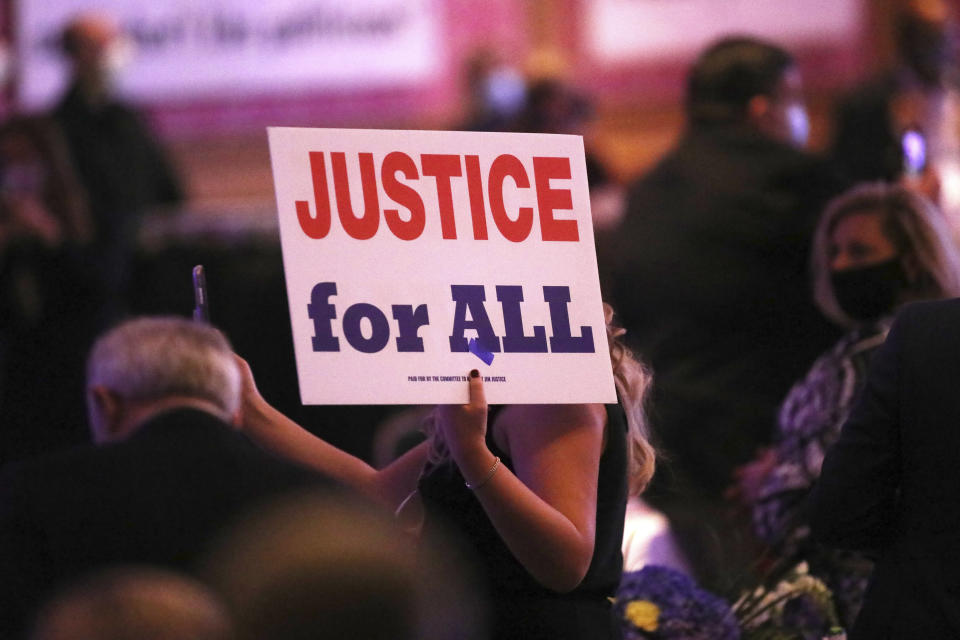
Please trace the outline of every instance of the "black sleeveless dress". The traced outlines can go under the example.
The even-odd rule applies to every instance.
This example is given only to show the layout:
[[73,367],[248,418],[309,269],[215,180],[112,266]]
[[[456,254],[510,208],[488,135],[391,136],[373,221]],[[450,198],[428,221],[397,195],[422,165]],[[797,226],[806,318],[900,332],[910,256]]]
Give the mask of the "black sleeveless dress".
[[[426,470],[418,486],[425,509],[427,529],[438,526],[459,536],[476,560],[491,610],[491,626],[494,640],[520,639],[527,640],[608,640],[622,638],[620,628],[612,616],[609,598],[614,594],[622,573],[621,545],[627,496],[627,422],[623,409],[618,405],[606,405],[608,425],[606,445],[599,462],[596,533],[594,553],[587,574],[579,586],[569,593],[560,594],[543,587],[532,578],[504,544],[473,492],[465,487],[463,478],[453,461]],[[513,470],[512,461],[498,449],[488,428],[487,445],[506,467]],[[493,424],[496,408],[491,408],[488,424]]]

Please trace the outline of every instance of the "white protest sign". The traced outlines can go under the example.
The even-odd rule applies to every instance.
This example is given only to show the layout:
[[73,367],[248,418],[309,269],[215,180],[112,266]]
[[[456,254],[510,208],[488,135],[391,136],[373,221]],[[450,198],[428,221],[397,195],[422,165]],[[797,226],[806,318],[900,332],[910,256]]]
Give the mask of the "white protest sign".
[[616,402],[601,301],[582,141],[580,136],[460,132],[269,128],[268,132],[301,398],[305,404],[417,404],[466,402],[468,371],[478,369],[484,378],[487,399],[490,404]]

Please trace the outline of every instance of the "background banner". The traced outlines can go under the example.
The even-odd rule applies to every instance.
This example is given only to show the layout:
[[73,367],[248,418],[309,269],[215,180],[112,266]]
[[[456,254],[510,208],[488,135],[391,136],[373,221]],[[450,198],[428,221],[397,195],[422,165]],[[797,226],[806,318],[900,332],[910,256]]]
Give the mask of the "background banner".
[[431,0],[270,0],[232,0],[228,2],[198,2],[194,0],[167,0],[147,3],[122,0],[22,0],[17,11],[17,44],[23,70],[20,103],[28,107],[47,105],[61,90],[66,72],[59,53],[59,35],[65,23],[76,13],[96,9],[114,17],[132,43],[128,68],[119,78],[122,91],[134,100],[185,100],[214,95],[243,95],[303,88],[342,88],[413,84],[428,80],[442,68],[438,11]]
[[586,0],[586,49],[599,60],[610,63],[660,59],[695,54],[715,39],[725,35],[749,35],[765,37],[780,44],[792,46],[813,42],[840,42],[850,39],[862,17],[862,0]]

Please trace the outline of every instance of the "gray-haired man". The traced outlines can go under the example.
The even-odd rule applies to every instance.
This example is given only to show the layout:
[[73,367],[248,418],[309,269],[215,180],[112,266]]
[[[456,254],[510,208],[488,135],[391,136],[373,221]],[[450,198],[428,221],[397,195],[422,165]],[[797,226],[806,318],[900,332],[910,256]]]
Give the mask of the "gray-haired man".
[[87,368],[87,391],[92,435],[96,444],[10,466],[0,478],[0,638],[16,638],[34,609],[50,590],[95,568],[113,564],[150,564],[189,570],[217,531],[254,505],[289,490],[324,484],[322,479],[263,453],[234,428],[240,402],[240,377],[229,343],[217,329],[177,317],[146,317],[125,322],[101,337],[92,349]]

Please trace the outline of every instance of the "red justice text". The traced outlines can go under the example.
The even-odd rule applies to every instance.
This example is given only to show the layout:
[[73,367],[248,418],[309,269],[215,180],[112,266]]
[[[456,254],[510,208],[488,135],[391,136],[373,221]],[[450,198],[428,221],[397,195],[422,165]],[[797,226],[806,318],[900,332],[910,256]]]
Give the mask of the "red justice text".
[[[556,219],[555,211],[573,209],[570,189],[550,187],[551,180],[571,179],[570,159],[566,157],[532,157],[533,175],[529,175],[522,162],[515,155],[501,154],[494,159],[485,175],[477,155],[421,154],[418,163],[408,154],[397,151],[388,153],[377,168],[373,153],[357,153],[363,203],[362,211],[357,210],[351,200],[346,154],[341,152],[310,151],[309,158],[314,196],[314,214],[309,201],[295,201],[297,217],[302,230],[309,238],[322,239],[329,234],[332,222],[330,186],[327,175],[327,163],[331,167],[333,196],[340,225],[350,237],[361,241],[371,238],[377,233],[382,218],[391,233],[401,240],[414,240],[422,235],[427,221],[423,193],[429,188],[436,196],[442,239],[458,239],[454,210],[453,185],[455,180],[465,180],[469,199],[471,228],[468,236],[476,240],[488,240],[488,212],[496,231],[511,242],[522,242],[530,236],[534,221],[534,207],[519,207],[514,211],[507,211],[504,200],[505,183],[510,180],[514,189],[532,189],[535,194],[541,241],[579,241],[577,219]],[[407,209],[403,217],[398,208],[381,207],[378,184],[394,205]],[[408,181],[401,183],[398,174]]]

